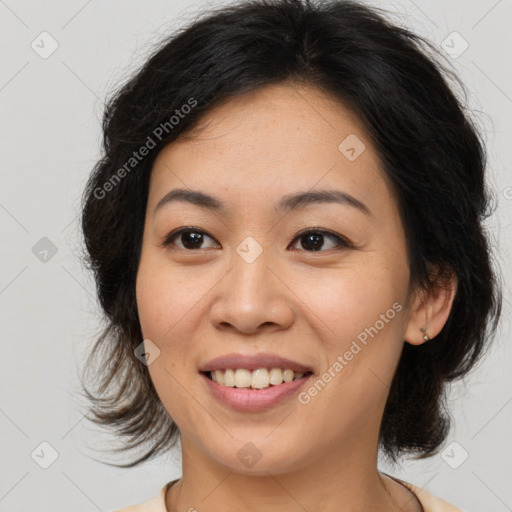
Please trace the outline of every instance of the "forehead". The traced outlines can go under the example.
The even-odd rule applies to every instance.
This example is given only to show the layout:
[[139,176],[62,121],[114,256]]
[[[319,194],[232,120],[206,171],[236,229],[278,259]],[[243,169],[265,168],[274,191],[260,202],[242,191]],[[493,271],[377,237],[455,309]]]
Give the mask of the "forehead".
[[370,141],[363,124],[353,112],[333,97],[311,86],[284,84],[277,84],[264,87],[223,101],[204,115],[196,127],[162,150],[155,161],[152,172],[150,190],[150,204],[154,204],[173,187],[200,189],[239,202],[256,201],[260,203],[283,196],[292,191],[305,191],[313,189],[340,188],[355,196],[375,196],[369,201],[389,200],[392,192],[389,182],[381,168],[378,156]]

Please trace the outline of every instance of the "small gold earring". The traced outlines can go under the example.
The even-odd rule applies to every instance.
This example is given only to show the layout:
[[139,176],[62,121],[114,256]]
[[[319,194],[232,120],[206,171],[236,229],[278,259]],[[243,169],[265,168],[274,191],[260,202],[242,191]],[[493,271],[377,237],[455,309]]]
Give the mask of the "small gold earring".
[[420,329],[423,334],[424,334],[423,339],[427,342],[431,340],[431,339],[427,333],[426,332],[426,327],[423,327]]

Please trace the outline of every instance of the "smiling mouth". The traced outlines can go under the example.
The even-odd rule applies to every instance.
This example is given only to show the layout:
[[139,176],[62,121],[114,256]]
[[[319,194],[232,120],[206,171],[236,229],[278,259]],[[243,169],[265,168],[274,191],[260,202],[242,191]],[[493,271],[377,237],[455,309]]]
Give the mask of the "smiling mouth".
[[211,380],[224,387],[253,389],[260,390],[309,377],[313,372],[297,372],[290,369],[272,368],[260,368],[252,371],[247,369],[240,368],[236,369],[229,369],[200,372]]

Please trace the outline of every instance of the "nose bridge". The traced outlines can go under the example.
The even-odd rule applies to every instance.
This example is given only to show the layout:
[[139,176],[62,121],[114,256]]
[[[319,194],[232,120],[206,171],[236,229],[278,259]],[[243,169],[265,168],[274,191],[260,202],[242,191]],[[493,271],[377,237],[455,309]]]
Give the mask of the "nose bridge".
[[239,303],[243,307],[250,309],[255,308],[261,308],[266,301],[267,303],[274,284],[270,282],[274,276],[270,270],[272,264],[271,257],[271,249],[265,248],[254,238],[250,236],[244,239],[236,248],[233,257],[233,264],[231,281],[228,288],[228,292],[235,303]]
[[277,277],[276,261],[273,257],[272,250],[268,248],[264,249],[253,237],[246,237],[234,250],[231,270],[224,281],[217,301],[212,310],[212,320],[219,325],[230,324],[243,332],[251,332],[263,325],[273,324],[283,327],[292,320],[292,313],[286,292],[286,288]]

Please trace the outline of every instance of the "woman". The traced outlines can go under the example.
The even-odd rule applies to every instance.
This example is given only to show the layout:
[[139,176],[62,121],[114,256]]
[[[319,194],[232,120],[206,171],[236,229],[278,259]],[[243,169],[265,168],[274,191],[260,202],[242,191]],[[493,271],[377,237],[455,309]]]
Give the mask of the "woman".
[[111,101],[104,117],[104,156],[96,166],[85,191],[82,223],[89,267],[94,271],[100,300],[109,322],[90,356],[103,349],[97,398],[84,387],[93,404],[94,422],[116,428],[127,439],[126,449],[149,445],[145,454],[124,467],[133,467],[181,442],[183,477],[165,485],[154,499],[123,511],[233,510],[312,511],[455,511],[459,509],[415,486],[377,470],[378,449],[392,462],[407,452],[425,458],[438,452],[451,426],[442,406],[445,384],[466,374],[479,359],[497,327],[501,300],[482,223],[488,213],[488,194],[484,183],[485,153],[479,134],[440,72],[450,73],[426,51],[433,48],[420,37],[391,24],[375,10],[346,0],[318,4],[296,0],[259,1],[224,8],[206,15],[164,43]]

